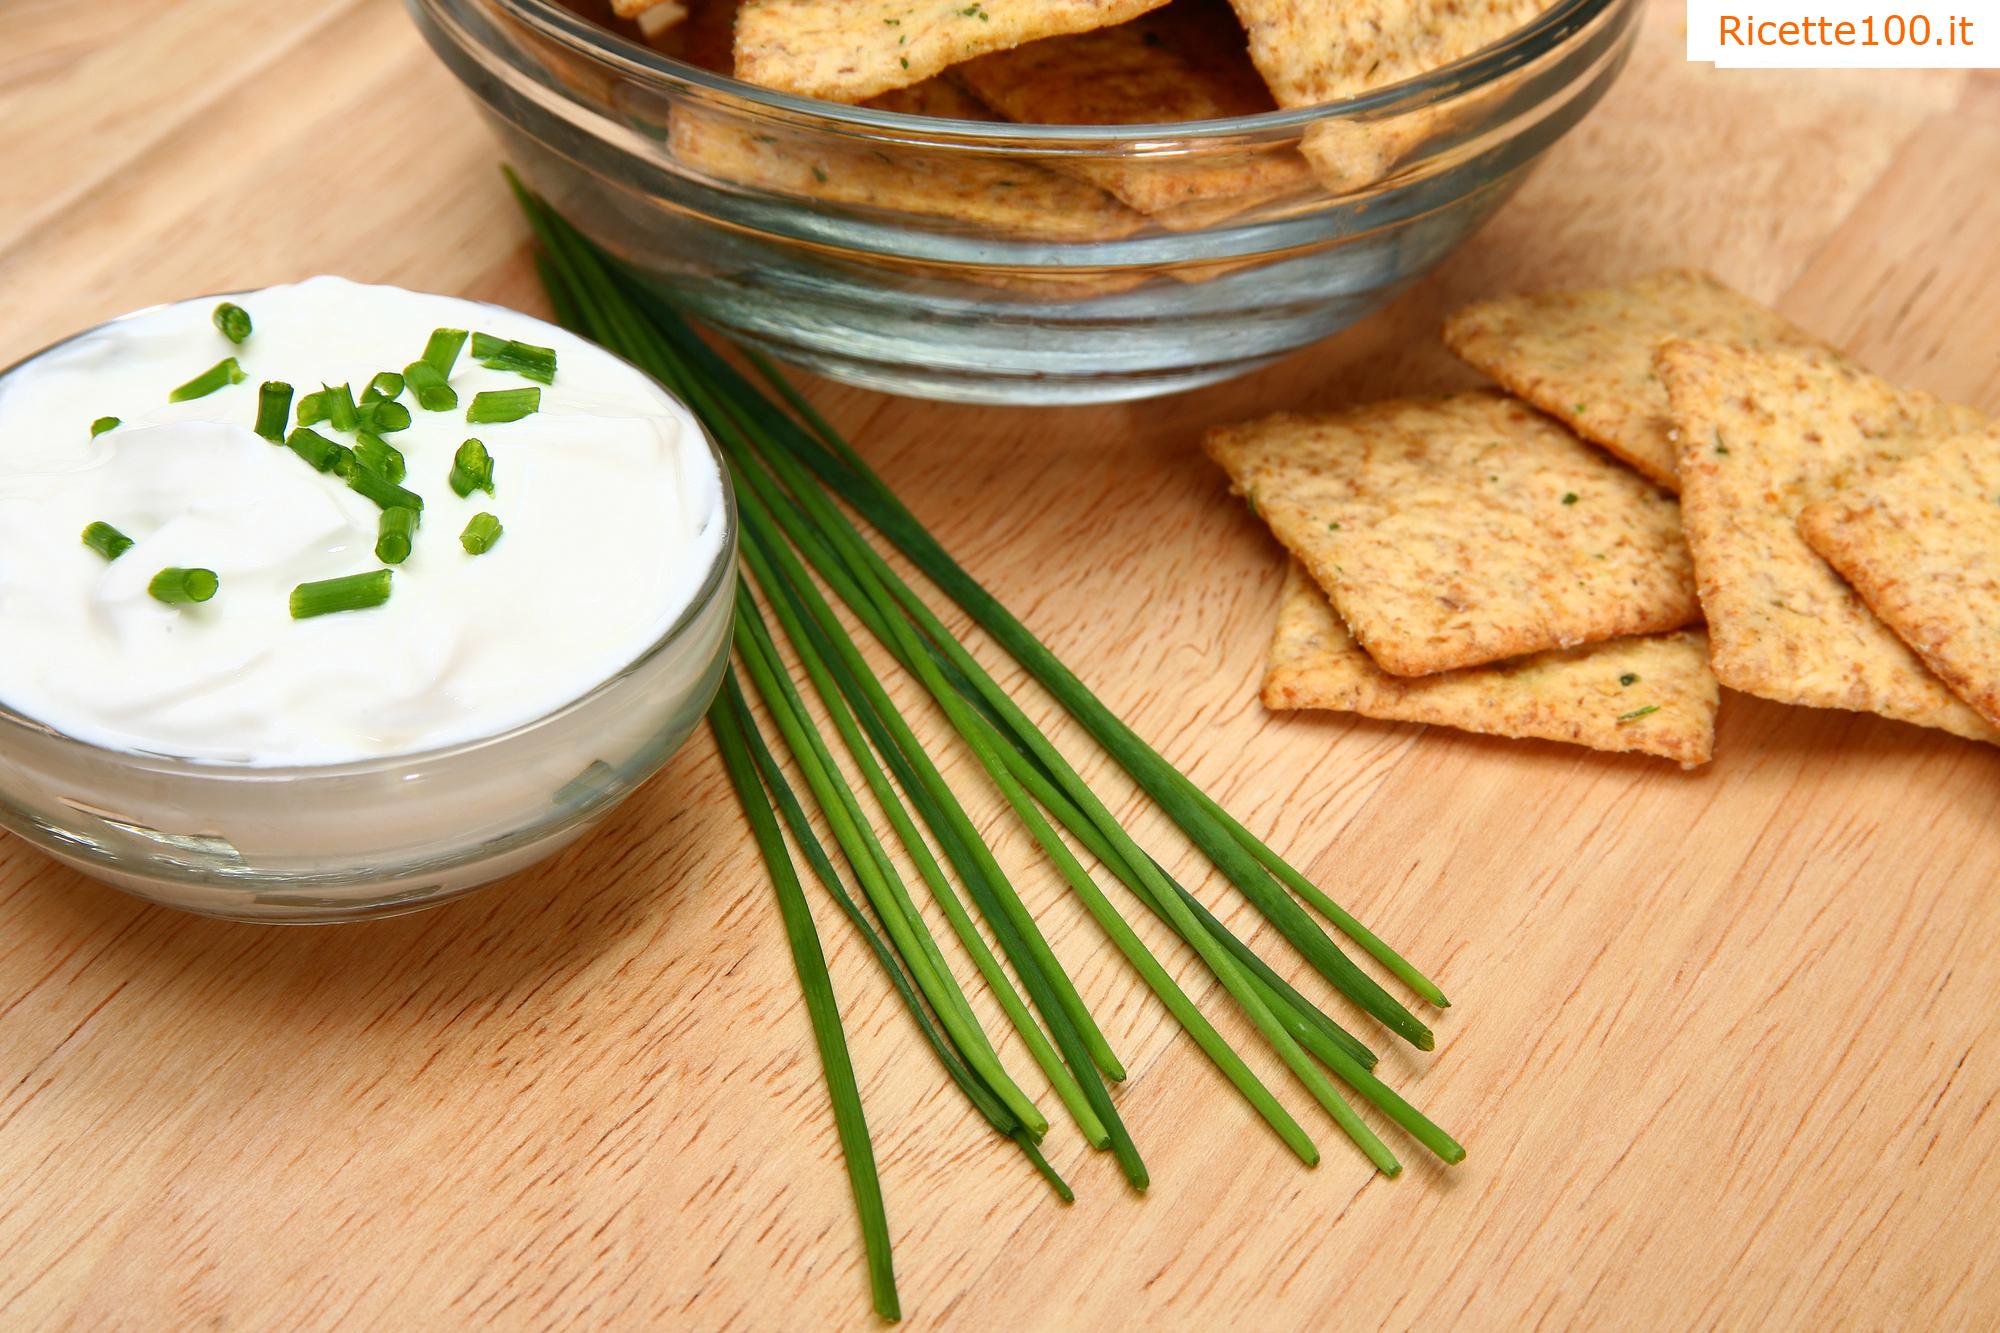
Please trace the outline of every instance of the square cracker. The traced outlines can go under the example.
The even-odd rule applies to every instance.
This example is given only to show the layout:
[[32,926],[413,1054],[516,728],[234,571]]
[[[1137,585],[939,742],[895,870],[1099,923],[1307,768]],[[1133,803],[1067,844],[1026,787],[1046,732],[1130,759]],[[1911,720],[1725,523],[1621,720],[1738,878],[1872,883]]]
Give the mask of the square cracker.
[[1707,663],[1707,640],[1699,630],[1620,639],[1418,678],[1396,677],[1381,671],[1345,630],[1323,592],[1294,560],[1289,570],[1262,690],[1263,703],[1270,709],[1331,709],[1388,720],[1442,725],[1483,734],[1574,743],[1598,750],[1656,755],[1692,768],[1711,759],[1719,690]]
[[[1179,0],[1126,24],[1086,33],[1052,38],[975,59],[953,69],[950,76],[1007,119],[1026,123],[1110,125],[1227,118],[1271,112],[1277,106],[1248,57],[1243,32],[1224,0]],[[1304,158],[1287,145],[1266,148],[1206,150],[1195,156],[1165,156],[1050,163],[1056,169],[1069,169],[1170,229],[1201,228],[1282,196],[1312,189],[1312,173]]]
[[1676,502],[1588,446],[1558,423],[1497,392],[1479,391],[1443,398],[1390,400],[1316,418],[1284,414],[1208,432],[1204,446],[1285,545],[1325,589],[1358,642],[1383,669],[1397,675],[1422,675],[1601,640],[1680,628],[1698,619],[1699,610]]
[[1989,722],[2000,726],[2000,430],[1956,438],[1857,485],[1804,508],[1798,526],[1809,544],[1843,576],[1872,611],[1912,648],[1943,682]]
[[1672,268],[1646,275],[1618,287],[1526,294],[1474,304],[1456,312],[1445,322],[1444,341],[1454,353],[1519,397],[1566,422],[1576,432],[1670,489],[1678,489],[1678,455],[1666,392],[1655,372],[1652,353],[1668,338],[1749,346],[1817,346],[1818,342],[1769,309],[1732,290],[1704,271]]
[[1161,6],[1163,0],[916,0],[744,0],[736,25],[735,71],[738,78],[779,90],[841,102],[855,102],[923,80],[967,59],[1048,37],[1091,30],[1124,22]]
[[1831,352],[1811,349],[1755,349],[1670,341],[1658,349],[1657,361],[1680,433],[1684,520],[1709,626],[1713,670],[1724,685],[1781,702],[1869,712],[1994,743],[2000,735],[1945,687],[1808,545],[1796,522],[1803,508],[1982,424],[1977,413],[1887,384]]

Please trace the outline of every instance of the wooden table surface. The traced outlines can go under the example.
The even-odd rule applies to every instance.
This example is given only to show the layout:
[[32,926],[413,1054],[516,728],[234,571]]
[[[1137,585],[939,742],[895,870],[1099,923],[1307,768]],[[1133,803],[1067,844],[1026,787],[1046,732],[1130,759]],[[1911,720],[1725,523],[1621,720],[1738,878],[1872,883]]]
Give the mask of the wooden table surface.
[[[1015,836],[1001,846],[1132,1074],[1117,1093],[1155,1181],[1142,1198],[1060,1125],[1048,1145],[1081,1197],[1058,1206],[953,1094],[845,925],[821,913],[880,1155],[908,1319],[924,1327],[1459,1325],[1991,1325],[2000,1314],[2000,1015],[2000,755],[1931,731],[1725,694],[1715,763],[1706,771],[1359,719],[1266,716],[1253,693],[1281,571],[1276,549],[1195,449],[1199,426],[1260,411],[1471,382],[1435,345],[1436,322],[1457,301],[1526,285],[1608,278],[1667,263],[1702,263],[1909,383],[2000,409],[2000,79],[1951,73],[1726,73],[1686,66],[1679,6],[1658,2],[1624,82],[1479,238],[1381,317],[1256,377],[1170,402],[1044,413],[929,406],[822,385],[814,391],[944,539],[1141,730],[1445,984],[1436,1053],[1390,1052],[1384,1070],[1471,1148],[1463,1166],[1376,1178],[1221,1002],[1206,1006],[1320,1140],[1325,1162],[1301,1169],[1215,1075]],[[376,924],[296,931],[207,921],[147,907],[0,840],[0,1325],[102,1328],[537,1325],[868,1327],[857,1230],[774,900],[704,733],[594,837],[540,869],[440,910]],[[0,362],[133,306],[328,271],[541,308],[516,217],[469,105],[390,0],[6,0],[0,34]],[[1199,999],[1217,1000],[1185,952],[1162,951]],[[1172,866],[1189,862],[1145,815],[1136,825]],[[1243,922],[1227,885],[1199,889]]]

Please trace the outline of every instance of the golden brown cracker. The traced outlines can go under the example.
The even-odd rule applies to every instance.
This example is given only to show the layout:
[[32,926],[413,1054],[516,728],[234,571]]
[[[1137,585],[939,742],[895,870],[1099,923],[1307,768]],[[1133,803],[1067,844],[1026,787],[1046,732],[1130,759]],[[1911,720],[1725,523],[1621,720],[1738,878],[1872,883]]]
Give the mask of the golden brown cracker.
[[1165,0],[745,0],[736,24],[735,71],[739,78],[774,89],[841,102],[855,102],[920,81],[968,59],[1049,37],[1119,24],[1159,7]]
[[1799,528],[1809,545],[1841,574],[1872,611],[1960,698],[1992,724],[2000,727],[2000,431],[1959,436],[1867,480],[1807,506],[1799,515]]
[[1458,310],[1445,322],[1444,339],[1453,352],[1509,390],[1670,489],[1678,488],[1678,453],[1666,393],[1653,368],[1656,345],[1669,338],[1750,346],[1815,346],[1818,342],[1772,311],[1698,270],[1669,268],[1614,287],[1535,293],[1482,302]]
[[1719,690],[1707,663],[1707,638],[1698,630],[1619,639],[1422,677],[1398,677],[1380,670],[1349,634],[1323,592],[1294,560],[1289,570],[1262,690],[1263,704],[1272,709],[1330,709],[1388,720],[1441,725],[1483,734],[1574,743],[1598,750],[1656,755],[1693,768],[1711,759]]
[[1887,384],[1832,352],[1815,349],[1760,349],[1668,341],[1655,354],[1680,436],[1684,519],[1709,627],[1713,668],[1723,685],[1787,703],[1869,712],[1993,743],[2000,735],[1944,686],[1807,543],[1796,524],[1802,509],[1981,424],[1977,413]]
[[1383,401],[1320,417],[1281,415],[1208,432],[1204,446],[1285,546],[1304,563],[1363,647],[1383,669],[1397,675],[1423,675],[1612,638],[1678,629],[1700,615],[1676,502],[1591,448],[1558,423],[1497,392],[1480,391],[1448,397]]

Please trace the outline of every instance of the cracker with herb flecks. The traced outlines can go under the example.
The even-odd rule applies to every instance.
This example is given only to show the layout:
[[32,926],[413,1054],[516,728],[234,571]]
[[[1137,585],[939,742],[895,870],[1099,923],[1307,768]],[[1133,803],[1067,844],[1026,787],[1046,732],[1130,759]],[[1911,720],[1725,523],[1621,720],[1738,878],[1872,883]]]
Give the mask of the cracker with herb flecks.
[[1482,302],[1456,311],[1445,323],[1444,340],[1454,353],[1519,397],[1564,421],[1574,430],[1669,489],[1678,489],[1678,454],[1666,391],[1655,373],[1652,356],[1659,343],[1669,338],[1749,346],[1820,346],[1818,342],[1774,312],[1699,270],[1673,269],[1652,273],[1616,287],[1535,293]]
[[1421,677],[1395,677],[1377,667],[1341,623],[1324,593],[1294,560],[1289,570],[1262,690],[1263,704],[1274,710],[1321,709],[1351,712],[1380,719],[1441,725],[1483,734],[1574,743],[1598,750],[1656,755],[1693,768],[1711,759],[1719,691],[1707,662],[1707,640],[1699,630],[1618,639]]
[[[1022,123],[1113,125],[1227,118],[1271,112],[1276,106],[1247,54],[1242,29],[1223,0],[1177,0],[1164,8],[1127,23],[1086,33],[1047,39],[957,65],[950,75],[1003,117]],[[1071,167],[1054,158],[1049,165],[1072,171],[1170,229],[1200,228],[1312,185],[1312,174],[1304,158],[1286,144],[1247,149],[1205,149],[1197,154],[1080,160]]]
[[1842,575],[1872,611],[1960,698],[1992,724],[2000,727],[2000,431],[1960,436],[1802,510],[1798,526],[1810,546]]
[[1982,424],[1978,413],[1890,385],[1831,352],[1813,349],[1756,349],[1669,340],[1655,354],[1680,434],[1683,516],[1709,626],[1713,670],[1724,685],[1784,703],[1868,712],[1995,743],[2000,735],[1944,686],[1808,545],[1796,522],[1803,509]]
[[1498,392],[1479,391],[1450,397],[1384,401],[1317,418],[1284,414],[1208,432],[1204,446],[1281,541],[1329,594],[1340,616],[1375,663],[1395,675],[1423,675],[1612,638],[1677,629],[1698,619],[1699,610],[1676,502],[1591,448],[1555,421]]
[[[942,155],[914,146],[895,153],[840,142],[828,136],[788,130],[684,102],[674,108],[669,127],[669,148],[676,158],[717,179],[838,204],[936,217],[1008,234],[1062,240],[1096,240],[1128,235],[1144,224],[1143,218],[1083,181],[1016,160]],[[944,80],[930,80],[871,101],[879,109],[958,119],[990,119],[992,114],[961,90]]]
[[1044,38],[1120,24],[1159,7],[1166,0],[744,0],[736,25],[735,70],[737,77],[773,89],[841,102],[855,102],[920,81],[963,61]]

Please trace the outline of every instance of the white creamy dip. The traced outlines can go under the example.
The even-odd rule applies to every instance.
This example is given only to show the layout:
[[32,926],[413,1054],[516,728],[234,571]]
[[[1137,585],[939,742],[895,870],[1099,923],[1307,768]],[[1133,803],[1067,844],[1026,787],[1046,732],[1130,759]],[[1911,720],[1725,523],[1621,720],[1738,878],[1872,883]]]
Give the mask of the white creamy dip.
[[[687,611],[721,554],[726,529],[722,479],[692,416],[643,374],[563,330],[523,314],[457,299],[322,277],[233,298],[255,322],[243,345],[232,345],[210,322],[216,298],[179,303],[124,320],[55,349],[0,379],[0,703],[67,735],[105,747],[264,766],[327,764],[420,751],[504,732],[578,699],[637,659]],[[478,391],[528,387],[521,375],[480,366],[466,345],[450,378],[458,406],[429,412],[406,390],[413,425],[384,437],[407,457],[406,487],[425,499],[421,527],[385,606],[294,621],[287,600],[296,584],[377,570],[378,505],[253,431],[262,380],[288,381],[296,396],[346,381],[358,400],[377,372],[404,370],[439,326],[479,331],[556,349],[559,368],[534,414],[509,423],[468,424],[465,411]],[[220,591],[200,605],[167,606],[147,593],[153,575],[170,566],[215,570]],[[495,493],[459,498],[447,483],[455,451],[467,437],[483,440],[493,460]],[[233,354],[245,380],[189,402],[169,403],[170,391]],[[458,537],[479,512],[496,514],[505,532],[486,554],[467,555]],[[82,529],[101,520],[136,543],[112,562],[81,542]],[[92,420],[106,415],[123,423],[92,439]],[[322,422],[314,429],[349,447],[355,439]]]

